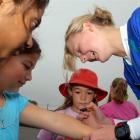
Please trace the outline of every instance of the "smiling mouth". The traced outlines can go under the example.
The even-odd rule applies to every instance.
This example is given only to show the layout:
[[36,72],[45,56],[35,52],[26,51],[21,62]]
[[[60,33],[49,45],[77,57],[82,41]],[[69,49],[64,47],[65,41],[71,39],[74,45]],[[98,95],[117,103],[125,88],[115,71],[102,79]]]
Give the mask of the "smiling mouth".
[[90,59],[92,60],[88,60],[89,62],[98,61],[95,59]]
[[91,58],[94,57],[94,59],[90,59],[89,62],[97,61],[98,60],[97,53],[95,51],[91,51]]

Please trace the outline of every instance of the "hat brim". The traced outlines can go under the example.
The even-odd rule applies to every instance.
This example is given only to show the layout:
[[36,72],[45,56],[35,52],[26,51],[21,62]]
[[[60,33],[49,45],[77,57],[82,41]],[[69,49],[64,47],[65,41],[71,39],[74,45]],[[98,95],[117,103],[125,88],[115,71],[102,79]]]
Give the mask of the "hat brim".
[[71,84],[77,84],[85,86],[92,88],[96,91],[97,96],[96,99],[98,102],[104,99],[107,95],[108,94],[107,91],[104,90],[98,87],[95,87],[89,83],[85,84],[86,83],[82,84],[81,80],[80,82],[76,81],[77,82],[68,83],[64,83],[59,86],[59,90],[61,94],[65,97],[67,97],[69,95],[68,92],[68,85]]

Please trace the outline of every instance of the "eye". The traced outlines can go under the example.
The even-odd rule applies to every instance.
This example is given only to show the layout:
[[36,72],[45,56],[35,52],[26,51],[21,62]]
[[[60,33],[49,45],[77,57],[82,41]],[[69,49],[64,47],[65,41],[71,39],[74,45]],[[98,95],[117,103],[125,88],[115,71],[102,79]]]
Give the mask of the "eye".
[[80,91],[75,91],[76,94],[80,94]]
[[78,90],[73,90],[73,93],[78,94],[82,93]]
[[23,65],[26,70],[30,70],[31,69],[31,65],[29,64],[23,63]]
[[32,21],[30,27],[31,32],[33,30],[37,27],[37,25],[36,21]]
[[42,20],[35,19],[31,21],[30,28],[31,31],[38,27],[41,21]]
[[72,89],[72,92],[78,94],[80,93],[80,91],[76,89]]
[[90,54],[91,56],[95,56],[97,54],[93,51],[91,51]]

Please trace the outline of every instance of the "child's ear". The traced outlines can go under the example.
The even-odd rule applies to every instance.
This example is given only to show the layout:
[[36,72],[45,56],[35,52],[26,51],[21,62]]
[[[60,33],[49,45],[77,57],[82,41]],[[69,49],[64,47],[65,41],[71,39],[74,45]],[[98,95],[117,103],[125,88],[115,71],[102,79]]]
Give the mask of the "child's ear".
[[84,22],[83,25],[83,31],[89,30],[89,31],[93,32],[94,25],[90,22],[88,21],[86,22]]

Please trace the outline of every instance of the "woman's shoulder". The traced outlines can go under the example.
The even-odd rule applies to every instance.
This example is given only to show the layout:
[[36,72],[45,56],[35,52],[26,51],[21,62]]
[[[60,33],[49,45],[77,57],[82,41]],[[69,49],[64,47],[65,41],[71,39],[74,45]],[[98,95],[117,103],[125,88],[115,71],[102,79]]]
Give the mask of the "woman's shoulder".
[[135,14],[140,14],[140,7],[137,8],[133,11],[132,15]]

